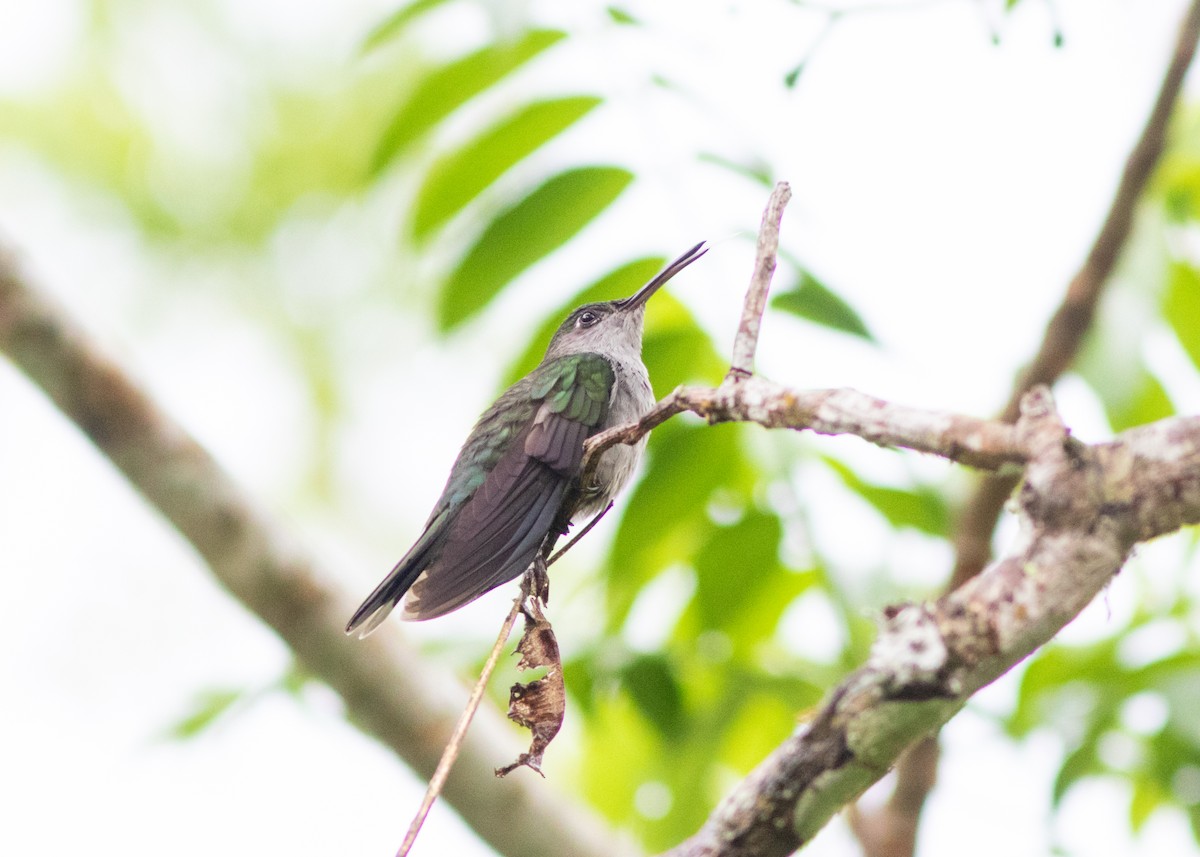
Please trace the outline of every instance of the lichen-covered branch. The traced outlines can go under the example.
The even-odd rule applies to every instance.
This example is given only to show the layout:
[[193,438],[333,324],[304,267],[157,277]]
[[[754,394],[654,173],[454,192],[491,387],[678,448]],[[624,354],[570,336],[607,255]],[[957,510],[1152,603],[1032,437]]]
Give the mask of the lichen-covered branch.
[[1057,417],[1048,389],[1041,387],[1026,395],[1015,439],[1026,461],[1026,478],[1019,497],[1022,537],[1016,547],[982,574],[934,602],[888,607],[869,661],[832,692],[816,716],[782,744],[727,797],[697,834],[668,853],[673,857],[783,857],[807,842],[837,811],[885,774],[907,747],[944,725],[972,695],[1049,640],[1106,586],[1138,542],[1200,521],[1200,417],[1178,417],[1126,432],[1112,442],[1088,446],[1073,439]]
[[[1093,322],[1102,292],[1132,231],[1136,208],[1164,151],[1168,125],[1200,37],[1200,0],[1193,0],[1181,21],[1175,44],[1156,97],[1127,161],[1107,214],[1080,269],[1070,281],[1061,303],[1046,326],[1039,349],[1016,380],[1011,394],[1001,413],[1007,422],[1015,421],[1021,397],[1035,384],[1053,384],[1074,360]],[[911,857],[915,849],[918,816],[925,800],[917,794],[920,783],[935,783],[937,752],[905,756],[898,767],[896,791],[878,811],[853,815],[856,831],[866,857]],[[957,515],[953,537],[954,561],[947,589],[954,589],[978,573],[990,559],[993,533],[1004,505],[1016,485],[1018,475],[1008,473],[983,475]]]

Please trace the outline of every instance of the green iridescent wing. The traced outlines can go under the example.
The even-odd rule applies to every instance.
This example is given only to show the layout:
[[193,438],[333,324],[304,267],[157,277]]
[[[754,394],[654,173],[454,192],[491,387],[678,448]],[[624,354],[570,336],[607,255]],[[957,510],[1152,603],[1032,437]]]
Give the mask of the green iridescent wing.
[[538,368],[527,396],[539,404],[524,431],[524,442],[513,442],[452,521],[440,556],[414,584],[405,603],[405,618],[422,619],[442,615],[519,576],[528,568],[554,524],[570,482],[579,472],[585,439],[598,430],[606,414],[615,376],[611,363],[597,354],[567,356]]
[[541,365],[535,372],[509,389],[481,418],[460,453],[451,476],[421,538],[355,614],[347,630],[374,628],[406,592],[404,619],[425,619],[443,615],[523,573],[533,560],[555,522],[570,484],[580,470],[584,441],[603,424],[616,377],[610,361],[597,354],[569,355]]

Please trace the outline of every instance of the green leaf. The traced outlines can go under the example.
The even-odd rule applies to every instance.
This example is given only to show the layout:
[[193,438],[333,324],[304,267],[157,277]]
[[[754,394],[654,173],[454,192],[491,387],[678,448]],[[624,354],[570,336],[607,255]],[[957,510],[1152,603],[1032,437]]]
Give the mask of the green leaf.
[[843,463],[829,457],[822,457],[823,461],[840,477],[846,486],[865,500],[886,518],[893,527],[910,527],[934,536],[945,536],[949,529],[950,515],[944,496],[939,492],[922,488],[911,490],[877,485],[864,480]]
[[[743,691],[744,699],[738,707],[736,714],[729,720],[718,751],[720,759],[738,772],[748,771],[761,762],[795,728],[797,708],[792,700],[764,694],[748,694]],[[815,703],[821,696],[817,695],[811,700]]]
[[[742,600],[736,611],[729,611],[723,618],[722,632],[726,633],[733,647],[733,655],[752,662],[762,652],[761,645],[774,636],[784,611],[802,594],[818,582],[816,572],[797,572],[780,567],[765,575],[763,580],[754,582],[748,597]],[[825,687],[842,676],[837,675],[821,685]]]
[[1200,369],[1200,272],[1193,266],[1182,263],[1175,263],[1170,267],[1166,292],[1164,298],[1164,309],[1165,317],[1178,338],[1180,343],[1195,365]]
[[563,673],[564,681],[573,703],[586,719],[594,716],[597,672],[595,668],[595,651],[579,652],[573,659],[563,661]]
[[242,697],[242,690],[208,690],[196,698],[192,712],[172,726],[169,733],[175,739],[184,740],[193,738],[209,727],[236,702]]
[[444,4],[448,0],[418,0],[402,6],[374,27],[363,40],[360,53],[364,55],[401,35],[409,23],[435,8]]
[[748,470],[739,437],[739,426],[701,426],[675,419],[657,428],[651,438],[650,461],[628,502],[608,560],[608,623],[610,630],[621,626],[641,588],[672,563],[689,561],[706,539],[706,534],[715,526],[708,517],[707,508],[710,498],[719,487],[745,494]]
[[658,736],[627,695],[622,694],[600,700],[583,736],[582,789],[590,805],[612,821],[623,824],[636,818],[633,812],[633,797],[637,787],[647,774],[647,759],[654,759],[659,745]]
[[[693,598],[676,629],[674,640],[691,647],[702,632],[715,632],[729,642],[731,659],[747,663],[757,663],[762,651],[762,644],[774,635],[782,614],[798,596],[818,582],[818,575],[812,571],[796,572],[783,566],[778,554],[783,532],[782,522],[777,515],[750,507],[735,524],[724,526],[711,523],[701,530],[705,535],[696,547],[692,563],[696,573],[696,588]],[[738,680],[744,687],[755,682],[753,675]]]
[[1110,301],[1103,309],[1103,322],[1087,340],[1074,368],[1100,398],[1111,426],[1115,432],[1154,421],[1173,414],[1174,408],[1161,384],[1148,368],[1144,356],[1146,338],[1155,328],[1153,313],[1158,310],[1140,295],[1126,293],[1124,302]]
[[618,24],[625,25],[641,25],[639,21],[624,9],[614,6],[608,6],[606,11],[612,21]]
[[699,161],[709,163],[751,180],[767,188],[774,187],[774,181],[770,167],[760,160],[754,160],[744,163],[740,163],[710,152],[701,152],[698,156]]
[[623,683],[638,710],[657,730],[662,738],[671,741],[682,741],[684,737],[682,727],[684,719],[682,692],[673,667],[664,655],[656,654],[640,655],[628,664],[622,672]]
[[696,599],[703,627],[719,628],[731,623],[764,583],[779,572],[778,548],[782,533],[781,523],[776,516],[751,509],[739,522],[730,526],[716,527],[698,553],[695,562],[697,577]]
[[634,178],[628,170],[610,166],[574,168],[554,176],[496,218],[466,254],[443,288],[438,309],[438,321],[441,331],[451,330],[481,310],[516,276],[566,242],[613,202]]
[[506,118],[458,150],[440,158],[431,167],[416,197],[412,225],[412,236],[420,241],[452,217],[507,170],[575,122],[601,103],[601,99],[593,96],[575,96],[532,103]]
[[1176,410],[1161,383],[1145,367],[1141,365],[1131,398],[1114,401],[1105,400],[1107,414],[1114,432],[1120,432],[1130,428],[1154,422],[1174,414]]
[[1100,768],[1096,755],[1096,742],[1094,738],[1085,742],[1078,748],[1066,757],[1054,781],[1052,792],[1052,804],[1057,807],[1061,802],[1066,793],[1073,784],[1084,777],[1098,772]]
[[1165,802],[1166,797],[1163,793],[1161,786],[1154,779],[1143,776],[1133,778],[1129,810],[1130,814],[1129,820],[1132,832],[1139,833],[1155,809]]
[[1087,647],[1045,647],[1029,665],[1022,676],[1016,710],[1007,718],[1006,727],[1014,736],[1023,736],[1049,721],[1066,731],[1070,729],[1081,730],[1103,708],[1101,691],[1108,686],[1117,686],[1121,693],[1137,692],[1117,660],[1117,640],[1109,639]]
[[293,661],[289,668],[280,678],[278,684],[279,689],[293,697],[300,698],[305,689],[316,681],[312,673],[297,661]]
[[1155,170],[1152,191],[1162,202],[1165,214],[1175,224],[1184,225],[1200,216],[1200,112],[1195,103],[1180,103],[1172,117],[1169,145]]
[[515,41],[492,44],[438,68],[422,80],[398,111],[385,131],[372,162],[372,173],[376,174],[386,167],[397,154],[465,102],[493,85],[546,49],[565,38],[565,33],[555,30],[536,30],[527,32]]
[[774,308],[788,312],[826,327],[854,335],[874,343],[875,339],[858,313],[844,300],[807,271],[802,270],[798,283],[788,290],[775,295],[771,304]]
[[48,104],[7,98],[0,101],[0,137],[6,147],[15,144],[37,153],[38,160],[67,180],[111,192],[119,198],[149,239],[173,236],[183,231],[164,196],[170,182],[152,180],[154,159],[162,146],[141,114],[107,75],[96,74],[93,64],[80,63],[81,70],[66,79],[48,99]]

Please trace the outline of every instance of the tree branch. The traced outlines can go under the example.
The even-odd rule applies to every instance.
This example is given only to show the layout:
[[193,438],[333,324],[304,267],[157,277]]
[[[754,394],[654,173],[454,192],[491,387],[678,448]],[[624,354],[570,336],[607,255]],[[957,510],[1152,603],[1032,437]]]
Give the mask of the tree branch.
[[741,378],[732,372],[718,388],[680,387],[656,404],[640,421],[600,432],[586,442],[587,455],[592,458],[617,443],[632,444],[673,415],[689,410],[711,423],[732,422],[753,422],[767,428],[807,429],[825,435],[852,434],[881,446],[931,453],[956,462],[983,469],[1000,470],[1025,463],[1024,453],[1016,441],[1015,427],[1002,422],[894,404],[848,388],[806,391],[790,388],[757,376]]
[[791,197],[790,186],[785,182],[777,182],[762,216],[757,242],[755,266],[744,302],[742,315],[732,351],[732,360],[729,375],[735,377],[748,377],[752,375],[762,316],[766,306],[767,297],[777,261],[780,227],[784,210]]
[[[65,311],[37,292],[18,267],[14,254],[0,247],[0,347],[92,441],[195,547],[222,585],[277,632],[307,668],[343,696],[349,718],[394,751],[423,777],[430,777],[463,706],[467,691],[451,676],[427,663],[393,627],[383,628],[364,641],[350,640],[341,630],[357,603],[330,583],[336,576],[320,566],[242,492],[212,457],[78,327]],[[629,851],[597,819],[532,780],[518,777],[495,781],[496,760],[514,757],[522,748],[497,710],[481,711],[463,745],[456,768],[447,781],[444,795],[476,832],[501,853],[601,857]]]
[[[1092,323],[1102,291],[1132,231],[1136,207],[1164,150],[1168,124],[1200,36],[1200,0],[1191,4],[1181,22],[1174,49],[1154,103],[1127,161],[1108,213],[1082,265],[1068,286],[1062,302],[1049,321],[1036,355],[1017,380],[1001,415],[1006,422],[1015,421],[1021,396],[1037,384],[1053,384],[1075,358]],[[905,755],[898,766],[896,791],[873,819],[859,813],[856,829],[866,857],[910,857],[914,853],[918,818],[925,799],[901,792],[901,783],[933,785],[936,779],[937,752]],[[1015,473],[983,476],[957,516],[954,538],[955,561],[947,588],[952,590],[980,572],[991,557],[991,539],[1004,505],[1018,482]]]
[[941,727],[978,691],[1050,639],[1105,587],[1136,543],[1200,520],[1200,417],[1176,417],[1126,432],[1111,442],[1089,446],[1072,439],[1055,412],[1048,388],[1038,387],[1025,397],[1015,435],[1028,464],[1020,501],[1023,538],[1019,546],[980,575],[932,603],[899,605],[884,610],[880,632],[868,662],[833,691],[819,712],[757,767],[721,804],[697,834],[667,853],[672,857],[783,857],[810,840],[833,814],[885,774],[909,745]]

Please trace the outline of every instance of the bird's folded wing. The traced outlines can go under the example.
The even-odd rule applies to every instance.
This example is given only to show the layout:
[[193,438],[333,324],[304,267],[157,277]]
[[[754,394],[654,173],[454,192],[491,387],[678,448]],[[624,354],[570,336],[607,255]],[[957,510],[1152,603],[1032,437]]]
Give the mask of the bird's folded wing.
[[[404,601],[404,619],[427,619],[447,613],[523,573],[529,567],[554,523],[569,484],[578,474],[586,438],[596,430],[606,412],[613,374],[610,364],[597,354],[583,357],[604,362],[601,367],[577,360],[534,393],[542,402],[526,430],[524,442],[514,442],[467,501],[445,532],[437,557],[414,582]],[[582,383],[580,369],[600,378],[598,382]]]
[[505,454],[449,527],[437,558],[414,583],[405,598],[404,619],[427,619],[451,611],[495,587],[520,575],[533,560],[555,517],[567,482],[553,469],[516,446]]

